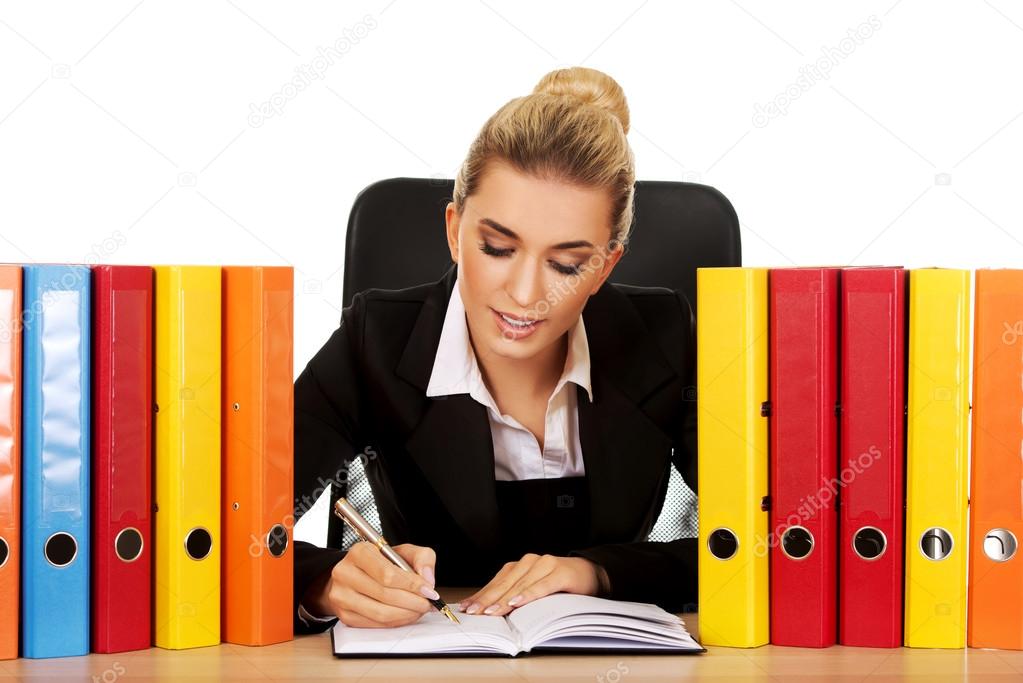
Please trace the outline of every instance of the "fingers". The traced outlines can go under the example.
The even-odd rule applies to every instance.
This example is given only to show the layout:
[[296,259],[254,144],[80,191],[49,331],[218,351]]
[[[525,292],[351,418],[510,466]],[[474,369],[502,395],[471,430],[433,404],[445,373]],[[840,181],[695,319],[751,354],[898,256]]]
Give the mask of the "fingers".
[[493,614],[503,615],[532,601],[564,590],[559,570],[557,569],[538,577],[528,575],[505,593],[496,603],[502,606]]
[[585,558],[527,554],[518,562],[507,563],[483,589],[462,601],[460,607],[467,613],[501,616],[538,598],[558,592],[566,592],[593,595],[599,589],[598,566]]
[[349,626],[374,628],[402,626],[413,623],[419,619],[423,612],[391,605],[372,598],[360,592],[357,588],[345,585],[339,585],[333,598],[337,607],[336,612],[342,622]]
[[505,594],[509,587],[513,585],[529,572],[537,562],[541,561],[541,556],[532,553],[524,555],[522,559],[517,562],[506,563],[490,582],[478,592],[462,601],[461,605],[463,610],[469,614],[477,614],[481,609],[483,614],[495,614],[499,608],[494,606],[501,596]]
[[332,572],[328,600],[332,610],[346,625],[364,627],[388,627],[414,623],[422,614],[434,609],[427,599],[438,595],[421,576],[401,569],[386,559],[374,545],[361,542],[353,545],[343,560],[336,565]]
[[411,544],[402,544],[397,546],[393,546],[394,550],[400,554],[427,583],[431,588],[435,586],[435,576],[434,569],[436,562],[436,555],[434,550],[428,547],[419,546]]
[[600,589],[599,573],[603,570],[595,563],[585,558],[552,556],[546,555],[534,565],[533,569],[508,589],[503,597],[498,599],[498,604],[509,606],[495,610],[494,614],[503,615],[512,608],[518,608],[534,600],[554,593],[563,592],[588,595],[596,595]]
[[525,604],[525,591],[530,588],[532,599],[555,592],[561,588],[543,593],[544,585],[552,585],[557,578],[555,573],[559,566],[560,558],[550,555],[543,555],[533,563],[529,570],[514,580],[501,587],[502,591],[497,594],[489,606],[484,610],[484,614],[503,616],[514,608]]
[[358,567],[353,567],[345,584],[357,592],[381,603],[422,614],[433,609],[425,597],[403,589],[389,587],[382,584]]
[[473,594],[460,601],[459,606],[460,610],[469,614],[475,614],[487,605],[481,604],[481,596],[489,594],[513,572],[518,571],[521,564],[526,558],[519,562],[507,562],[498,572],[493,579],[480,589]]
[[388,588],[404,590],[419,596],[432,599],[438,599],[439,595],[426,581],[422,576],[399,568],[382,555],[374,545],[360,542],[353,545],[349,551],[349,555],[354,554],[354,560],[357,566],[381,585]]

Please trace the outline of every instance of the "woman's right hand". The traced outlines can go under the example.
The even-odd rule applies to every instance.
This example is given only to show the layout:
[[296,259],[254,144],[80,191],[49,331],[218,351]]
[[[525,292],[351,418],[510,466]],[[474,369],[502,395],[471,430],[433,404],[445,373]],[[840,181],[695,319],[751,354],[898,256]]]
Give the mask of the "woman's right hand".
[[435,609],[426,598],[439,599],[434,587],[435,552],[431,548],[407,544],[392,547],[414,569],[415,573],[404,571],[389,561],[373,543],[361,541],[352,545],[343,559],[335,565],[322,586],[311,586],[312,600],[305,604],[320,614],[336,616],[347,626],[377,628],[401,626],[416,622],[425,612]]

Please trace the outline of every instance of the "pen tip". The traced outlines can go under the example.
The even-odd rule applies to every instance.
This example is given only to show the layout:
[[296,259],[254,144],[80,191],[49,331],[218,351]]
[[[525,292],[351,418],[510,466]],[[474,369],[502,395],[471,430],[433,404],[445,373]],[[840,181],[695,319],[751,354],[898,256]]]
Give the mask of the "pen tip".
[[457,624],[460,624],[460,622],[456,616],[454,615],[449,606],[445,606],[442,611],[448,619]]

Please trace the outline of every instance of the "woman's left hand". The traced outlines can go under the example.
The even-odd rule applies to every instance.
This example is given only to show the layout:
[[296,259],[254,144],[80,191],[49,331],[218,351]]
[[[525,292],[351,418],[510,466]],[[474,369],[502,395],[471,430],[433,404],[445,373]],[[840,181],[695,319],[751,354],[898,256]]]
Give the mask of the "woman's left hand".
[[602,568],[585,558],[530,554],[523,555],[519,561],[506,563],[490,582],[480,590],[461,601],[459,608],[469,614],[483,614],[500,616],[535,599],[559,592],[592,595],[596,595],[602,585],[606,585],[606,574]]

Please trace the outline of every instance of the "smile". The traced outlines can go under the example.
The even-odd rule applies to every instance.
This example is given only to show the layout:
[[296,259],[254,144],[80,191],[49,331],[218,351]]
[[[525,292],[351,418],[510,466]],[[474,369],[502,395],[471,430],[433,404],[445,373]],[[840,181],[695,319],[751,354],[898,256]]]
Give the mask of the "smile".
[[504,336],[513,339],[520,339],[526,337],[538,328],[544,320],[528,320],[507,315],[491,309],[496,321]]

